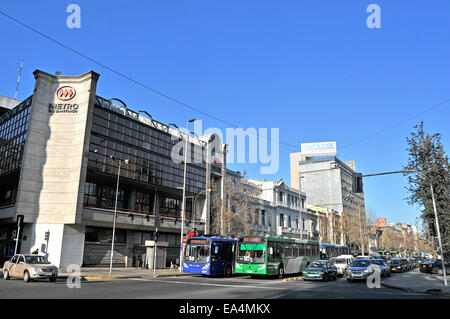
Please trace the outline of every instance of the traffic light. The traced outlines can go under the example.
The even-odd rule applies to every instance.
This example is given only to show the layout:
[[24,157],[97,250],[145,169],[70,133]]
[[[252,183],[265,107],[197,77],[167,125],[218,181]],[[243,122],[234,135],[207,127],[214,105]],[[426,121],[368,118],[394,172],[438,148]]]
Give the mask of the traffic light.
[[362,193],[363,191],[363,187],[362,174],[360,173],[354,173],[352,177],[352,192],[355,193]]
[[157,242],[159,237],[159,233],[160,232],[156,231],[154,233],[154,241]]
[[45,234],[45,241],[49,241],[50,232],[48,231],[46,231]]

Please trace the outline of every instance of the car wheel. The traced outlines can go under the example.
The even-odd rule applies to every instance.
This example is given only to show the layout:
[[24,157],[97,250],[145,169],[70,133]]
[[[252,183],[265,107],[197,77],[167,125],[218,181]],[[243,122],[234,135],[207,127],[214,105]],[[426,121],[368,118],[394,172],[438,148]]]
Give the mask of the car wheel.
[[25,282],[30,282],[31,278],[29,272],[27,271],[25,271],[23,279]]
[[6,280],[9,280],[10,278],[9,271],[7,270],[5,270],[3,274],[3,278]]
[[349,278],[348,279],[347,277],[347,281],[350,282],[353,280]]
[[334,276],[334,280],[337,280],[338,278],[338,276],[337,271]]
[[56,282],[57,278],[56,277],[52,277],[48,279],[50,280],[48,281],[52,282]]
[[280,278],[284,277],[284,269],[282,265],[280,265],[280,267],[278,269],[278,278]]
[[227,265],[229,266],[226,266],[225,271],[225,276],[227,277],[231,276],[232,272],[231,266]]

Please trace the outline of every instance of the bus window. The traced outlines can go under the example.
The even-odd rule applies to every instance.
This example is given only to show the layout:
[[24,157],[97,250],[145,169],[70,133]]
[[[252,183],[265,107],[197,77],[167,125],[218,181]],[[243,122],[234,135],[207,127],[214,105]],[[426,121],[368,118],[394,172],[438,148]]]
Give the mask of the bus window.
[[305,250],[305,256],[312,256],[312,249],[311,245],[306,245]]
[[276,243],[276,249],[275,258],[282,258],[283,256],[283,244],[281,243]]
[[220,248],[219,243],[213,243],[212,246],[211,257],[212,261],[215,261],[220,260]]
[[208,256],[209,258],[210,250],[209,246],[205,245],[203,245],[198,247],[198,262],[201,263],[207,262]]
[[305,244],[298,244],[298,252],[299,256],[306,256],[305,248]]
[[292,243],[293,251],[293,257],[298,257],[299,255],[298,251],[299,249],[299,244],[294,243],[293,245]]
[[275,258],[275,243],[273,242],[269,242],[268,245],[268,262],[273,262]]
[[293,256],[292,245],[290,243],[286,243],[288,244],[285,244],[285,257],[291,257]]

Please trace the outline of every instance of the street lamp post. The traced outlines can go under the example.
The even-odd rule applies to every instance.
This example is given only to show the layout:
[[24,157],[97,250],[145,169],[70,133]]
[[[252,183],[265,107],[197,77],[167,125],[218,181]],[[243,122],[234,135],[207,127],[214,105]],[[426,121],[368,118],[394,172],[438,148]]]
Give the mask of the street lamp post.
[[[126,165],[127,165],[129,161],[128,159],[124,160],[125,161],[119,160],[117,161],[118,167],[118,171],[116,188],[115,205],[114,213],[113,226],[112,243],[111,247],[110,268],[109,272],[112,273],[112,266],[114,251],[115,231],[116,222],[117,216],[117,205],[118,201],[119,185],[120,174],[121,166]],[[115,157],[111,156],[112,161],[116,161]]]
[[182,272],[183,254],[182,248],[183,246],[184,223],[185,198],[186,190],[186,181],[187,163],[187,159],[189,135],[189,124],[197,120],[195,119],[191,119],[187,122],[186,133],[186,140],[184,152],[184,168],[183,189],[182,201],[181,216],[181,225],[180,246],[180,262],[179,271]]

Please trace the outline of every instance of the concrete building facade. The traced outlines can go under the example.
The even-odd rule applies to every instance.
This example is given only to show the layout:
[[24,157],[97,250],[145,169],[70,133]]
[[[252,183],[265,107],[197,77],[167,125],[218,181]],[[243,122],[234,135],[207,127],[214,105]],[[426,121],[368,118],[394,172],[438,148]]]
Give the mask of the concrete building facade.
[[276,181],[272,181],[249,179],[247,183],[254,186],[258,189],[257,196],[261,201],[262,209],[260,213],[258,225],[256,225],[256,229],[262,234],[272,235],[296,238],[309,239],[317,239],[318,235],[315,229],[315,223],[314,216],[308,213],[305,205],[306,201],[306,194],[290,187],[282,180]]
[[[178,261],[180,245],[181,207],[183,179],[183,164],[172,159],[172,149],[184,144],[187,136],[178,129],[154,120],[148,113],[129,109],[97,95],[98,74],[92,71],[78,76],[53,75],[35,70],[35,90],[32,95],[0,117],[0,257],[9,257],[15,252],[16,222],[18,215],[24,216],[24,226],[19,238],[19,251],[27,254],[37,248],[55,265],[62,267],[72,264],[91,266],[109,265],[111,251],[112,231],[119,160],[129,160],[128,164],[121,167],[117,206],[118,210],[113,265],[118,266],[138,266],[140,257],[145,251],[145,241],[151,239],[156,229],[160,232],[160,240],[167,243],[167,263]],[[216,134],[189,139],[186,195],[192,197],[207,189],[212,179],[221,179],[221,170],[210,157],[221,155],[222,143]],[[194,220],[200,233],[208,233],[209,211],[209,192],[202,192],[193,208],[193,201],[187,201],[184,216],[186,220],[185,233],[189,230],[189,223]],[[184,145],[177,152],[184,153]]]
[[352,176],[355,172],[355,161],[344,162],[335,157],[306,157],[301,155],[301,153],[291,153],[291,184],[293,188],[300,190],[306,193],[308,197],[308,202],[323,206],[335,210],[341,214],[348,212],[365,214],[365,210],[364,193],[358,193],[356,194],[352,192]]

